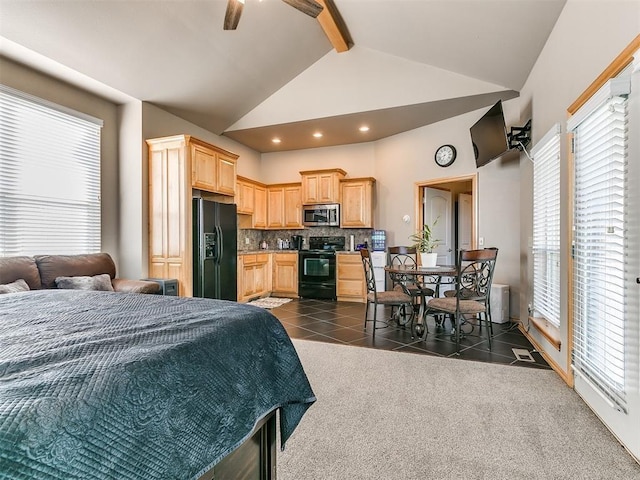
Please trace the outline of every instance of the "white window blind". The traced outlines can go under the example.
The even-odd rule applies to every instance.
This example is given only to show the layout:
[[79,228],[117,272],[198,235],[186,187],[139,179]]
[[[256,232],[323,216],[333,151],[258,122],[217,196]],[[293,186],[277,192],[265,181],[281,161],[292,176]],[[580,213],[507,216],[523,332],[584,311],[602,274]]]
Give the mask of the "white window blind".
[[102,121],[0,85],[0,256],[47,254],[69,254],[98,252],[101,248],[100,177],[100,133]]
[[587,377],[602,393],[621,408],[625,410],[625,330],[626,304],[625,279],[629,268],[625,254],[627,241],[626,231],[630,220],[628,208],[627,142],[628,137],[627,101],[623,93],[629,93],[629,82],[613,80],[607,84],[569,120],[568,126],[574,133],[574,223],[573,300],[574,338],[573,367]]
[[533,303],[535,316],[541,316],[555,326],[560,326],[560,125],[556,124],[538,143],[532,150],[534,165],[533,216]]

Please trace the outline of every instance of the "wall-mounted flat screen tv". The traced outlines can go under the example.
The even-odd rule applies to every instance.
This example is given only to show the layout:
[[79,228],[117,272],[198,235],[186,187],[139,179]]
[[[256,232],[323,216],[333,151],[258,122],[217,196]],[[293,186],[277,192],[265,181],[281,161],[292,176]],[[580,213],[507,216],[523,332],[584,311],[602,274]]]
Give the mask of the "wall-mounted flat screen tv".
[[501,100],[494,104],[470,129],[471,136],[476,163],[478,168],[485,165],[509,150],[509,145]]

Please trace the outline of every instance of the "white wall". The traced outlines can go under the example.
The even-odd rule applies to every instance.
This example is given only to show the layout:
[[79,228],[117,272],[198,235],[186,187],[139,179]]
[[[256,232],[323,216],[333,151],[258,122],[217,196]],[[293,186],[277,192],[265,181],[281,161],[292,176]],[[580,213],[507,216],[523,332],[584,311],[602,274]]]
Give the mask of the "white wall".
[[347,177],[365,177],[374,176],[375,169],[374,154],[374,143],[365,143],[342,146],[328,147],[273,153],[262,154],[261,171],[260,179],[267,184],[275,183],[296,182],[301,182],[300,171],[319,169],[341,168],[347,172]]
[[146,258],[141,258],[140,252],[145,251],[147,247],[146,236],[146,222],[143,213],[143,195],[146,199],[147,184],[146,176],[143,176],[142,161],[143,151],[145,147],[142,137],[142,102],[135,100],[122,105],[118,106],[119,126],[119,174],[118,178],[119,192],[119,229],[121,233],[119,237],[120,267],[117,274],[123,278],[146,278],[148,270]]
[[[593,1],[569,0],[566,5],[521,92],[521,104],[523,111],[529,111],[532,119],[533,146],[557,121],[562,123],[562,133],[566,132],[567,109],[640,31],[640,3],[636,0],[597,2]],[[529,248],[532,231],[532,165],[526,158],[522,158],[520,169],[520,206],[521,230],[520,235],[521,279],[520,318],[527,318],[527,305],[531,300],[532,261]],[[564,347],[559,353],[533,328],[529,331],[558,366],[566,372],[570,365],[566,349],[569,333],[566,328],[567,304],[567,256],[565,251],[561,260],[561,340]],[[563,134],[562,143],[561,188],[561,223],[564,227],[561,233],[561,244],[566,245],[569,240],[568,209],[566,138]]]
[[[519,274],[519,170],[513,154],[508,154],[479,169],[476,168],[469,132],[469,128],[489,109],[485,108],[379,141],[376,146],[376,177],[379,184],[376,220],[376,225],[387,231],[392,243],[405,245],[408,237],[416,229],[415,209],[416,183],[478,173],[478,236],[484,237],[485,245],[500,248],[494,282],[510,285],[510,315],[518,318]],[[444,169],[435,164],[434,153],[441,144],[451,144],[456,147],[457,157],[453,165]],[[504,102],[506,126],[519,125],[518,121],[513,120],[511,113],[518,109],[518,99]],[[401,218],[407,213],[412,217],[408,225]]]
[[[511,316],[519,317],[519,244],[520,240],[519,201],[519,164],[516,156],[512,155],[499,159],[477,170],[468,128],[488,110],[489,107],[375,142],[268,154],[262,156],[262,178],[265,183],[294,182],[300,181],[299,171],[308,169],[341,168],[347,172],[349,177],[371,176],[376,178],[374,207],[374,227],[387,231],[387,244],[409,244],[408,236],[415,231],[416,182],[441,179],[479,173],[479,235],[485,238],[485,245],[498,247],[500,251],[494,282],[510,285],[511,302]],[[456,147],[458,154],[454,164],[447,168],[436,166],[434,159],[435,150],[442,144],[451,144]],[[515,99],[504,103],[507,126],[518,125],[519,102]],[[407,225],[402,219],[406,213],[412,220]]]

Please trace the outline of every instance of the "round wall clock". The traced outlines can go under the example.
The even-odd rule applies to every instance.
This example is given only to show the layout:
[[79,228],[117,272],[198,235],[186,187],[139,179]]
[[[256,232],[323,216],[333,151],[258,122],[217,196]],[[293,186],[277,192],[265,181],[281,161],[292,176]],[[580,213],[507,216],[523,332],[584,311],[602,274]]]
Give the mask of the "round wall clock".
[[454,161],[457,153],[455,147],[452,145],[442,145],[436,150],[435,157],[435,161],[439,166],[443,167],[447,167],[451,165]]

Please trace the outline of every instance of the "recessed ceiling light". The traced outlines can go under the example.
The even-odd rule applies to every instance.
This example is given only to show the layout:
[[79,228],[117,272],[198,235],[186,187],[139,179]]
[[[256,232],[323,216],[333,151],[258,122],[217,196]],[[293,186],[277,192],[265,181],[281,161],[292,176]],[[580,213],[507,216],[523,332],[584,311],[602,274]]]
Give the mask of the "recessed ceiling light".
[[323,134],[321,132],[317,132],[312,135],[316,138],[322,138],[323,136]]
[[370,128],[368,126],[364,125],[360,127],[359,126],[359,131],[361,132],[365,132],[369,131]]
[[273,138],[272,141],[272,143],[278,144],[281,143],[281,139],[279,138]]

